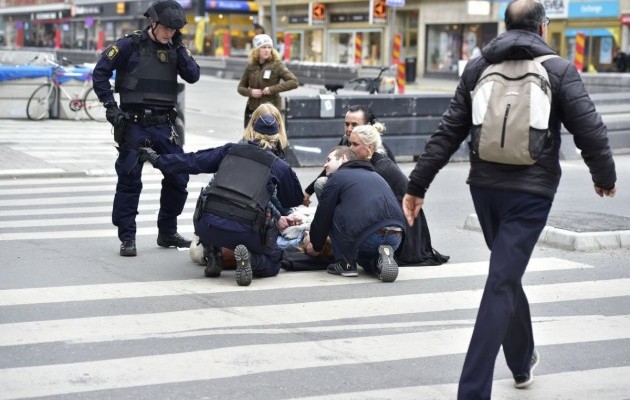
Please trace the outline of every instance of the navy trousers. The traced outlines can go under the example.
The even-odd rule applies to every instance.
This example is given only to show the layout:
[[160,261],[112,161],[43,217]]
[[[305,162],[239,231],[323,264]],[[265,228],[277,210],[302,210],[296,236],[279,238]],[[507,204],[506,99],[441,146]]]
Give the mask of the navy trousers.
[[521,281],[534,248],[540,234],[545,226],[552,203],[552,199],[527,193],[470,187],[475,208],[487,245],[491,251],[488,276],[479,308],[477,317],[459,383],[458,396],[459,400],[490,399],[495,362],[501,345],[508,365],[514,375],[527,371],[534,348],[534,341],[529,306]]
[[[136,235],[136,218],[142,185],[142,174],[143,164],[138,162],[137,147],[151,147],[159,154],[181,154],[183,151],[181,147],[170,140],[171,128],[168,122],[160,125],[143,127],[137,124],[130,124],[124,142],[119,151],[119,155],[115,165],[118,178],[113,206],[112,219],[113,224],[118,227],[118,236],[121,241],[134,240]],[[165,174],[161,183],[160,208],[157,221],[157,225],[160,233],[170,235],[177,232],[177,218],[183,210],[188,194],[186,189],[189,177],[185,172],[171,175]]]
[[282,249],[274,242],[273,248],[268,248],[264,245],[261,233],[256,232],[242,224],[204,213],[200,219],[194,223],[195,227],[195,232],[199,237],[201,242],[205,248],[212,246],[222,247],[233,249],[240,244],[245,245],[250,253],[250,259],[253,276],[258,277],[270,277],[278,274],[281,267],[280,261],[282,257]]

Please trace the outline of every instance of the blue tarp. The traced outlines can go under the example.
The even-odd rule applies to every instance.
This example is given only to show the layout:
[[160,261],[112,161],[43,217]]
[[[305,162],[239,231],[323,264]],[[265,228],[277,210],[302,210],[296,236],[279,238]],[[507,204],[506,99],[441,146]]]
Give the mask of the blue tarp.
[[[51,78],[53,73],[54,67],[50,66],[12,66],[0,65],[0,82],[17,79],[28,78],[33,78],[44,77]],[[88,74],[92,73],[92,69],[87,67],[70,67],[59,70],[58,77],[59,82],[63,83],[72,79],[76,79],[82,81],[86,80]]]

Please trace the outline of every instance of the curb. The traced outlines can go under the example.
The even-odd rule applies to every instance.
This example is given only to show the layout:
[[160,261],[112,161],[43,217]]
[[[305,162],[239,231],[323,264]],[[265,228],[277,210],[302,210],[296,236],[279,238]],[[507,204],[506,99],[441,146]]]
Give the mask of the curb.
[[[538,243],[566,250],[585,251],[611,249],[630,248],[630,230],[622,230],[598,232],[575,232],[550,226],[546,226],[541,233]],[[481,232],[481,228],[476,214],[471,214],[466,218],[464,229]]]

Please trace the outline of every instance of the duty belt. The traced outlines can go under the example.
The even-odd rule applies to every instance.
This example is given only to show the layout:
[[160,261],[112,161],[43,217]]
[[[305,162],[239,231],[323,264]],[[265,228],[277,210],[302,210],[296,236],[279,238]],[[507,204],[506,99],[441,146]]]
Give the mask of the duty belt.
[[249,225],[256,230],[257,230],[263,226],[265,221],[265,214],[261,211],[254,211],[245,209],[237,205],[211,199],[208,199],[203,210],[206,213],[210,213],[225,218]]
[[170,110],[157,112],[152,110],[146,109],[148,110],[130,110],[129,113],[131,122],[144,126],[148,126],[159,125],[168,122],[174,122],[177,114],[176,110]]

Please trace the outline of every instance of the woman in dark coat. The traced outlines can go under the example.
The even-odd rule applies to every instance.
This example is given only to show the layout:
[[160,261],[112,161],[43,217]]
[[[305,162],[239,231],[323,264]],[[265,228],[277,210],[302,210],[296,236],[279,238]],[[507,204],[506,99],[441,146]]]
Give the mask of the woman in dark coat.
[[[373,125],[363,125],[355,127],[350,134],[349,141],[350,147],[360,159],[369,160],[377,173],[383,177],[394,193],[400,205],[407,189],[408,179],[395,162],[388,157],[382,147],[381,133],[384,129],[384,125],[378,122]],[[424,212],[421,211],[412,227],[407,229],[403,242],[395,254],[398,265],[410,264],[427,266],[432,265],[439,265],[448,261],[449,257],[441,254],[432,248],[430,233]]]

